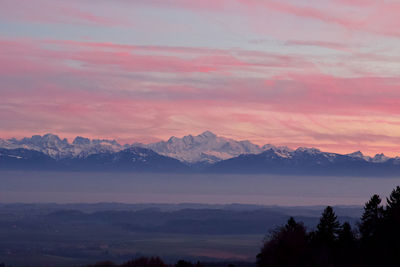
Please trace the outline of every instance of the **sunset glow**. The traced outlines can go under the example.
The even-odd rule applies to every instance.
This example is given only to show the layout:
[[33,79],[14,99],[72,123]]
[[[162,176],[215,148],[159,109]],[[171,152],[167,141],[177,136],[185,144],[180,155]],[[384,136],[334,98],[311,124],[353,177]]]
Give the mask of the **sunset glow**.
[[93,138],[113,138],[123,143],[148,142],[189,134],[199,134],[207,129],[219,135],[242,140],[246,139],[258,144],[316,147],[325,151],[348,153],[359,150],[368,155],[383,153],[389,156],[400,156],[400,2],[396,0],[381,1],[369,0],[301,0],[297,1],[243,0],[98,0],[94,6],[92,1],[24,0],[0,0],[0,138],[22,137],[37,134],[53,133],[70,139],[78,135]]

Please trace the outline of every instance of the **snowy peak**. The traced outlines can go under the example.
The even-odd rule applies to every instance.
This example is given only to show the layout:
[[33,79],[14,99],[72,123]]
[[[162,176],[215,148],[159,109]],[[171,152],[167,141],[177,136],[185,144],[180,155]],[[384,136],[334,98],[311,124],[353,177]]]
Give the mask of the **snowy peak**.
[[181,138],[175,137],[171,137],[168,141],[164,142],[164,141],[143,146],[151,149],[160,154],[179,159],[179,160],[191,163],[201,162],[206,163],[212,163],[236,157],[245,154],[259,154],[265,151],[269,151],[277,157],[284,158],[291,158],[296,153],[319,154],[323,153],[319,150],[314,148],[300,148],[295,151],[285,146],[274,146],[270,144],[267,144],[261,147],[246,140],[242,141],[238,141],[228,138],[220,137],[209,131],[206,131],[196,136],[188,135]]
[[358,151],[352,153],[346,155],[353,158],[357,158],[362,159],[369,162],[376,163],[383,163],[389,160],[390,158],[384,155],[383,153],[377,154],[373,157],[363,155],[362,152]]
[[59,147],[57,148],[65,147],[69,145],[68,141],[64,138],[62,141],[57,135],[51,134],[46,134],[42,136],[38,135],[35,135],[30,138],[24,138],[18,142],[16,139],[16,143],[18,143],[26,145],[44,146],[53,147]]
[[382,163],[388,161],[390,158],[386,156],[382,153],[380,154],[376,154],[372,159],[371,157],[371,162],[378,163]]
[[78,136],[73,140],[73,143],[71,144],[76,145],[90,145],[91,141],[89,138],[86,138]]
[[14,138],[4,141],[3,139],[0,143],[1,147],[10,149],[23,148],[42,152],[47,155],[55,159],[75,157],[85,157],[91,154],[106,152],[116,152],[122,149],[121,145],[114,140],[90,140],[90,139],[78,136],[73,141],[71,145],[66,138],[60,139],[57,135],[51,134],[42,135],[35,135],[29,138],[26,137],[19,140]]
[[316,155],[316,154],[320,154],[322,153],[319,149],[313,148],[300,147],[295,150],[295,153],[304,153]]
[[262,153],[264,157],[270,157],[284,159],[297,159],[318,158],[327,160],[331,160],[333,159],[338,155],[334,153],[329,153],[320,151],[319,149],[313,148],[309,148],[301,147],[295,150],[293,150],[285,146],[276,147],[268,144],[262,147],[266,150]]
[[361,151],[358,151],[345,155],[348,156],[354,159],[364,160],[369,162],[370,160],[371,162],[371,157],[367,156],[365,156]]
[[215,138],[218,137],[213,133],[210,131],[206,131],[197,136],[199,137],[208,138],[206,139]]
[[51,157],[56,158],[60,158],[64,156],[71,147],[67,139],[60,139],[57,135],[51,134],[46,134],[42,136],[39,135],[35,135],[29,138],[24,138],[19,140],[14,138],[7,140],[5,145],[1,147],[13,149],[18,148],[23,148],[42,152]]
[[241,155],[242,154],[257,154],[262,152],[262,150],[259,146],[255,145],[248,141],[237,141],[229,138],[219,137],[210,131],[206,131],[196,136],[188,135],[181,138],[175,137],[171,137],[167,142],[163,141],[147,145],[144,145],[144,147],[151,149],[160,154],[191,163],[200,162],[206,162],[211,163]]
[[142,157],[148,156],[151,155],[155,155],[157,154],[153,151],[142,147],[132,147],[122,150],[122,152],[134,154],[138,155]]
[[211,142],[218,137],[210,131],[207,131],[203,133],[196,136],[190,135],[185,136],[181,138],[180,138],[173,136],[167,141],[167,143],[172,144],[182,144],[186,145],[201,144],[205,144]]
[[365,157],[361,151],[357,151],[349,154],[347,154],[347,156],[355,158],[360,158],[364,159],[364,157]]

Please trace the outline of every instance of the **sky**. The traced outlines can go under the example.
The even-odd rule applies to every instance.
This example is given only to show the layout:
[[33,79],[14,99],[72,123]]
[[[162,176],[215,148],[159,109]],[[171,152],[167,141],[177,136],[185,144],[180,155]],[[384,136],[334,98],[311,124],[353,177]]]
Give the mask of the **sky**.
[[369,155],[382,152],[390,156],[400,155],[400,1],[394,0],[151,0],[0,0],[0,137],[5,138],[30,136],[36,134],[54,133],[70,139],[78,135],[94,138],[112,138],[124,143],[149,142],[203,132],[209,130],[222,136],[264,144],[315,147],[325,151],[348,153],[359,150]]

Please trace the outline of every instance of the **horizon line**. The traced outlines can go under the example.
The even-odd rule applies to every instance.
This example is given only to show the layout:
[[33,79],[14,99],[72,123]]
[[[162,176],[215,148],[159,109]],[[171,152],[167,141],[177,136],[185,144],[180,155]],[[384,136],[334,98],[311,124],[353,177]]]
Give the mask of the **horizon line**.
[[[330,153],[343,155],[347,155],[359,152],[364,156],[373,158],[378,155],[388,156],[384,152],[373,154],[369,154],[362,151],[361,149],[355,150],[349,153],[334,152],[325,150],[313,145],[311,146],[293,146],[277,144],[270,143],[258,144],[247,139],[236,139],[216,134],[210,130],[206,130],[196,135],[191,134],[187,134],[179,137],[173,135],[166,139],[156,138],[159,140],[152,142],[122,142],[118,140],[126,140],[126,138],[91,138],[81,135],[77,135],[74,137],[61,137],[58,133],[56,134],[48,132],[44,134],[34,134],[29,137],[27,136],[19,137],[14,137],[6,138],[0,137],[0,140],[4,140],[8,141],[14,139],[20,141],[26,138],[31,138],[35,136],[43,137],[47,135],[57,136],[61,140],[67,140],[68,144],[73,144],[74,140],[79,137],[87,139],[91,141],[95,140],[114,141],[122,146],[128,145],[133,146],[136,144],[148,145],[160,142],[168,142],[172,138],[176,138],[181,139],[188,136],[196,137],[209,133],[219,138],[223,138],[231,140],[238,142],[248,142],[261,148],[264,146],[270,145],[277,148],[281,147],[285,147],[289,149],[294,151],[301,148],[316,149],[322,152],[326,153]],[[399,154],[394,156],[389,156],[387,157],[394,158],[399,157]]]

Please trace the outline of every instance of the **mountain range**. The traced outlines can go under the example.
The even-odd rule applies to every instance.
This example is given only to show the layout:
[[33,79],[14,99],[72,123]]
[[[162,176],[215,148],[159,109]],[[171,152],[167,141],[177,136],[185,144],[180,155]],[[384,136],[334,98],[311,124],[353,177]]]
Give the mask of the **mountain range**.
[[0,138],[0,169],[35,170],[81,170],[160,172],[193,172],[240,173],[255,173],[343,175],[400,175],[400,157],[390,158],[382,154],[378,154],[373,157],[365,156],[359,151],[345,155],[334,153],[323,152],[315,148],[298,148],[294,150],[284,146],[274,146],[269,144],[260,146],[247,141],[240,141],[218,136],[209,131],[196,136],[172,137],[168,140],[149,144],[138,143],[121,145],[116,140],[90,139],[78,136],[71,143],[66,139],[62,139],[53,134],[37,135],[27,138],[18,139],[14,138],[6,140]]

